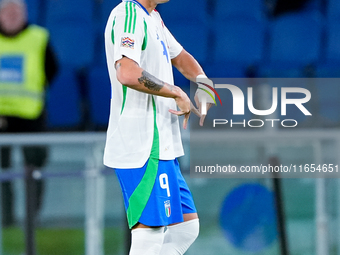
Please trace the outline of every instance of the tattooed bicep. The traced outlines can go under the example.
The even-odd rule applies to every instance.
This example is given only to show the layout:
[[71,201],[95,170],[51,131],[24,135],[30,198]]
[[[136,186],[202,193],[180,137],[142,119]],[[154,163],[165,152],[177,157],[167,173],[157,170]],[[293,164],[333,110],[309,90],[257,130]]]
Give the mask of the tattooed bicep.
[[117,60],[114,66],[117,71],[122,65],[126,66],[130,66],[131,64],[132,63],[137,66],[139,66],[138,63],[131,59],[125,56],[124,55],[121,59]]

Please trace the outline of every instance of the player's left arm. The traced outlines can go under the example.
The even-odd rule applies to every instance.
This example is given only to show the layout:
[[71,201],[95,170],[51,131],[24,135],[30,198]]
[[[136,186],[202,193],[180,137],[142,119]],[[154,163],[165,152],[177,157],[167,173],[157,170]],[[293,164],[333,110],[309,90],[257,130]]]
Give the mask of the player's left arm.
[[202,68],[193,56],[189,54],[184,48],[179,55],[171,60],[172,61],[172,65],[176,67],[186,78],[194,82],[196,82],[196,77],[199,75],[205,75],[205,74]]
[[[199,77],[203,77],[207,78],[202,68],[193,56],[184,49],[180,52],[180,54],[179,55],[172,59],[172,65],[176,67],[186,78],[194,82],[197,82],[197,78]],[[198,94],[196,94],[195,97],[195,101],[200,112],[201,112],[203,102],[199,99]],[[205,107],[207,112],[210,109],[213,104],[214,103],[207,102]],[[203,113],[200,119],[200,125],[203,126],[204,120],[206,115],[204,114]]]

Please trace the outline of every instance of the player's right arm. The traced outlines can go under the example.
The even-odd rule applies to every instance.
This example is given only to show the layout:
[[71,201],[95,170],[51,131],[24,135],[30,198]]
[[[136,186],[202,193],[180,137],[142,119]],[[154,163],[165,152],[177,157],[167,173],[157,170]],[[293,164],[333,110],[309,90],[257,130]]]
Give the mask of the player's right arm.
[[136,62],[129,58],[124,56],[124,57],[117,61],[116,61],[115,65],[117,78],[120,83],[130,88],[144,93],[171,98],[175,100],[179,110],[179,111],[172,109],[168,111],[179,116],[185,115],[183,126],[186,129],[191,110],[197,115],[200,116],[199,112],[193,105],[187,95],[182,89],[177,86],[166,83],[157,78],[141,68]]
[[187,95],[179,87],[165,83],[149,73],[141,67],[141,59],[144,46],[147,42],[147,24],[138,6],[130,2],[123,2],[117,10],[111,14],[105,33],[106,43],[106,51],[109,61],[109,66],[116,69],[116,75],[117,79],[122,85],[141,92],[164,97],[173,98],[177,104],[179,111],[172,109],[168,110],[173,114],[186,116],[182,125],[186,128],[190,112],[192,111],[200,116],[199,112],[193,105]]

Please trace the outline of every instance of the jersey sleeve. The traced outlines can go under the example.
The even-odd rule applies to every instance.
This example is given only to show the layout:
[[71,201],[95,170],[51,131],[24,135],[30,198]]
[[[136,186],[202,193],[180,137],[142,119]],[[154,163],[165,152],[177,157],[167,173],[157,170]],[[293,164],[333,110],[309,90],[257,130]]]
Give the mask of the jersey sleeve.
[[165,27],[166,35],[169,47],[169,52],[171,60],[172,59],[176,57],[180,54],[183,49],[182,45],[177,41],[168,29],[169,28]]
[[136,6],[130,3],[126,3],[126,13],[122,14],[116,16],[113,22],[112,37],[114,57],[114,63],[120,59],[125,56],[135,61],[139,66],[141,63],[141,55],[143,42],[145,34],[143,17],[136,12]]

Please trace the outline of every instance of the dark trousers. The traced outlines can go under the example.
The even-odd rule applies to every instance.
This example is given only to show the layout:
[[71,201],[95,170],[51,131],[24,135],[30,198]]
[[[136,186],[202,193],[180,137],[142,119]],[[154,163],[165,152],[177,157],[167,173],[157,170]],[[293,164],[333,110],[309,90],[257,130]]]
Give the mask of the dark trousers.
[[[11,133],[34,132],[40,132],[44,130],[44,117],[42,116],[35,120],[28,120],[10,117],[1,117],[5,122],[5,127],[0,130],[1,133]],[[15,222],[14,211],[14,201],[13,186],[11,181],[3,181],[1,187],[1,191],[2,201],[1,205],[2,213],[2,222],[3,226],[10,226]],[[25,172],[28,169],[33,169],[37,170],[44,166],[46,162],[48,154],[48,149],[44,146],[23,146],[22,151],[24,158],[25,166]],[[35,186],[35,191],[33,195],[36,201],[34,211],[36,215],[41,208],[44,188],[44,182],[41,180],[35,180],[34,184]],[[0,148],[1,167],[3,171],[8,171],[11,167],[11,157],[12,151],[10,146],[4,146]]]

